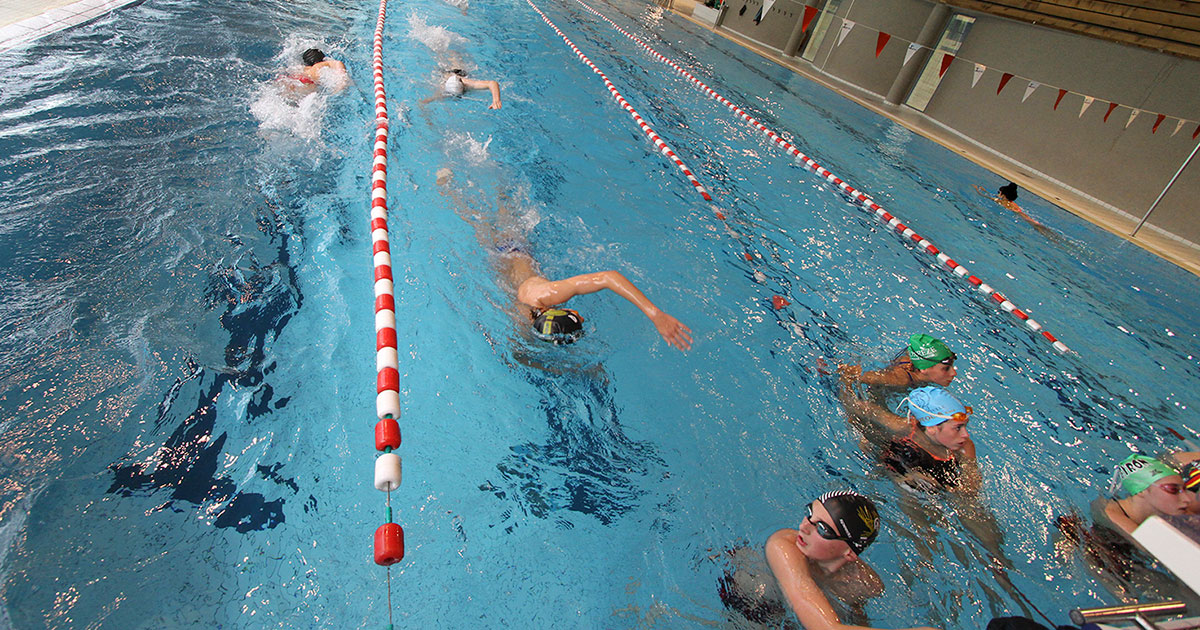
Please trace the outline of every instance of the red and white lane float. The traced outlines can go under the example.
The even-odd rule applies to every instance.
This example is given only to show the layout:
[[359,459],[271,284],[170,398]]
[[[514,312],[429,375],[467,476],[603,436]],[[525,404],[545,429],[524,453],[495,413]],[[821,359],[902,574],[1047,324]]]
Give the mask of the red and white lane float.
[[1005,297],[954,260],[929,241],[914,231],[862,192],[856,189],[814,161],[776,133],[748,114],[744,109],[725,98],[674,61],[668,58],[581,0],[576,0],[580,5],[606,22],[639,45],[654,57],[672,68],[709,96],[727,107],[747,123],[765,135],[774,143],[830,183],[836,186],[904,238],[911,240],[921,249],[933,256],[949,270],[959,277],[963,278],[978,291],[997,303],[1002,310],[1011,314],[1033,331],[1038,333],[1057,350],[1064,353],[1069,351],[1068,347]]
[[[383,78],[382,46],[387,0],[380,0],[379,11],[374,37],[373,68],[376,121],[371,183],[371,232],[374,272],[377,383],[375,445],[380,454],[375,461],[374,486],[387,494],[387,522],[377,528],[374,535],[374,560],[379,565],[388,567],[404,558],[404,537],[402,527],[393,521],[389,494],[401,484],[401,457],[394,451],[402,444],[398,422],[400,414],[398,361],[394,290],[387,224],[387,148],[389,124]],[[391,628],[391,589],[389,568],[388,573],[388,598],[389,628]]]
[[711,196],[680,158],[644,120],[624,98],[609,79],[531,0],[525,0],[555,32],[560,36],[571,50],[578,56],[580,60],[594,71],[603,81],[610,94],[614,97],[620,106],[630,114],[641,129],[654,144],[659,151],[673,162],[681,171],[701,196],[707,201],[711,201]]

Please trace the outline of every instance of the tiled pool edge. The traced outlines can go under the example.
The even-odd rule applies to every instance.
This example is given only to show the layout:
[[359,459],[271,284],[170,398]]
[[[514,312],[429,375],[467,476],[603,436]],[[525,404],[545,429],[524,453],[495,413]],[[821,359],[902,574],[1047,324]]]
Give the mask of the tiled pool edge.
[[30,43],[47,35],[94,20],[115,10],[145,1],[143,0],[82,0],[68,5],[49,9],[35,16],[0,27],[0,51],[6,51]]

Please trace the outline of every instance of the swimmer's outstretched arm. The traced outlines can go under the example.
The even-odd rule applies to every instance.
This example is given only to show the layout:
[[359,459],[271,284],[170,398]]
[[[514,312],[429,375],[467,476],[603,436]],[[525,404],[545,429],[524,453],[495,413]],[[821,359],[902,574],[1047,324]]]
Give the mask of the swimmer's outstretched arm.
[[[766,553],[769,565],[792,610],[806,630],[867,630],[865,626],[848,625],[841,622],[828,599],[812,578],[807,558],[795,544],[795,530],[784,529],[776,532],[767,540]],[[927,627],[914,630],[933,630]]]
[[491,80],[476,80],[464,78],[462,80],[464,87],[471,89],[488,89],[491,93],[493,100],[488,109],[500,109],[501,105],[500,90],[498,82]]
[[839,397],[848,414],[864,420],[869,421],[895,435],[907,435],[911,429],[911,424],[908,419],[896,415],[877,405],[860,398],[849,385],[843,385]]
[[672,316],[660,310],[630,281],[618,271],[605,271],[581,275],[548,283],[542,302],[548,304],[561,304],[576,295],[590,294],[606,289],[613,291],[639,308],[654,324],[660,334],[668,344],[680,350],[689,350],[692,344],[691,332],[688,327]]
[[844,383],[852,384],[856,382],[868,385],[895,387],[910,385],[912,381],[903,366],[893,366],[880,370],[863,372],[861,364],[853,365],[839,365],[837,369],[839,376]]

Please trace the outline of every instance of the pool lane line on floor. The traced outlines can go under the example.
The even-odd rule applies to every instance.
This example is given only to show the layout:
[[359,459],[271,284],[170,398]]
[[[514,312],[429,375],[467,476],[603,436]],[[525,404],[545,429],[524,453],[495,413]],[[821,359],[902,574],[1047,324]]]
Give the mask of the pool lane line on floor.
[[741,108],[724,97],[676,63],[618,25],[610,19],[580,0],[575,0],[582,6],[611,25],[618,31],[634,41],[660,61],[673,68],[706,94],[724,105],[783,149],[827,181],[835,185],[903,237],[910,239],[960,278],[964,278],[978,291],[998,303],[1001,309],[1011,314],[1045,339],[1059,352],[1070,352],[1069,348],[1004,296],[985,283],[939,249],[934,244],[918,234],[861,191],[856,189],[817,163],[763,124],[752,117]]
[[387,522],[379,526],[374,532],[374,559],[377,565],[386,566],[388,629],[393,628],[392,616],[390,566],[404,558],[404,537],[402,527],[394,522],[390,499],[391,492],[399,487],[401,480],[401,458],[394,451],[401,443],[398,420],[400,416],[398,359],[394,291],[387,223],[387,149],[389,125],[383,76],[382,49],[387,0],[380,0],[373,45],[373,76],[375,103],[375,139],[373,147],[370,222],[374,275],[377,382],[375,440],[376,449],[382,453],[375,460],[374,486],[385,493]]
[[621,107],[627,111],[638,125],[660,152],[671,160],[679,168],[696,190],[707,201],[712,201],[712,197],[678,156],[645,121],[624,98],[609,79],[541,10],[530,0],[525,0],[557,34],[558,34],[583,63],[592,69],[603,81],[607,89]]

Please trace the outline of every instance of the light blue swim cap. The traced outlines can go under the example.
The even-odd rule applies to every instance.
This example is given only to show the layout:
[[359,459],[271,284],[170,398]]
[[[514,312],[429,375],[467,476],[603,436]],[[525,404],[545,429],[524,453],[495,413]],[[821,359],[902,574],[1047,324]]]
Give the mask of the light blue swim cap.
[[927,386],[912,390],[897,408],[897,414],[906,404],[908,408],[908,415],[916,420],[922,426],[934,426],[955,418],[956,415],[961,414],[960,418],[964,420],[973,410],[965,406],[941,387],[933,386]]

